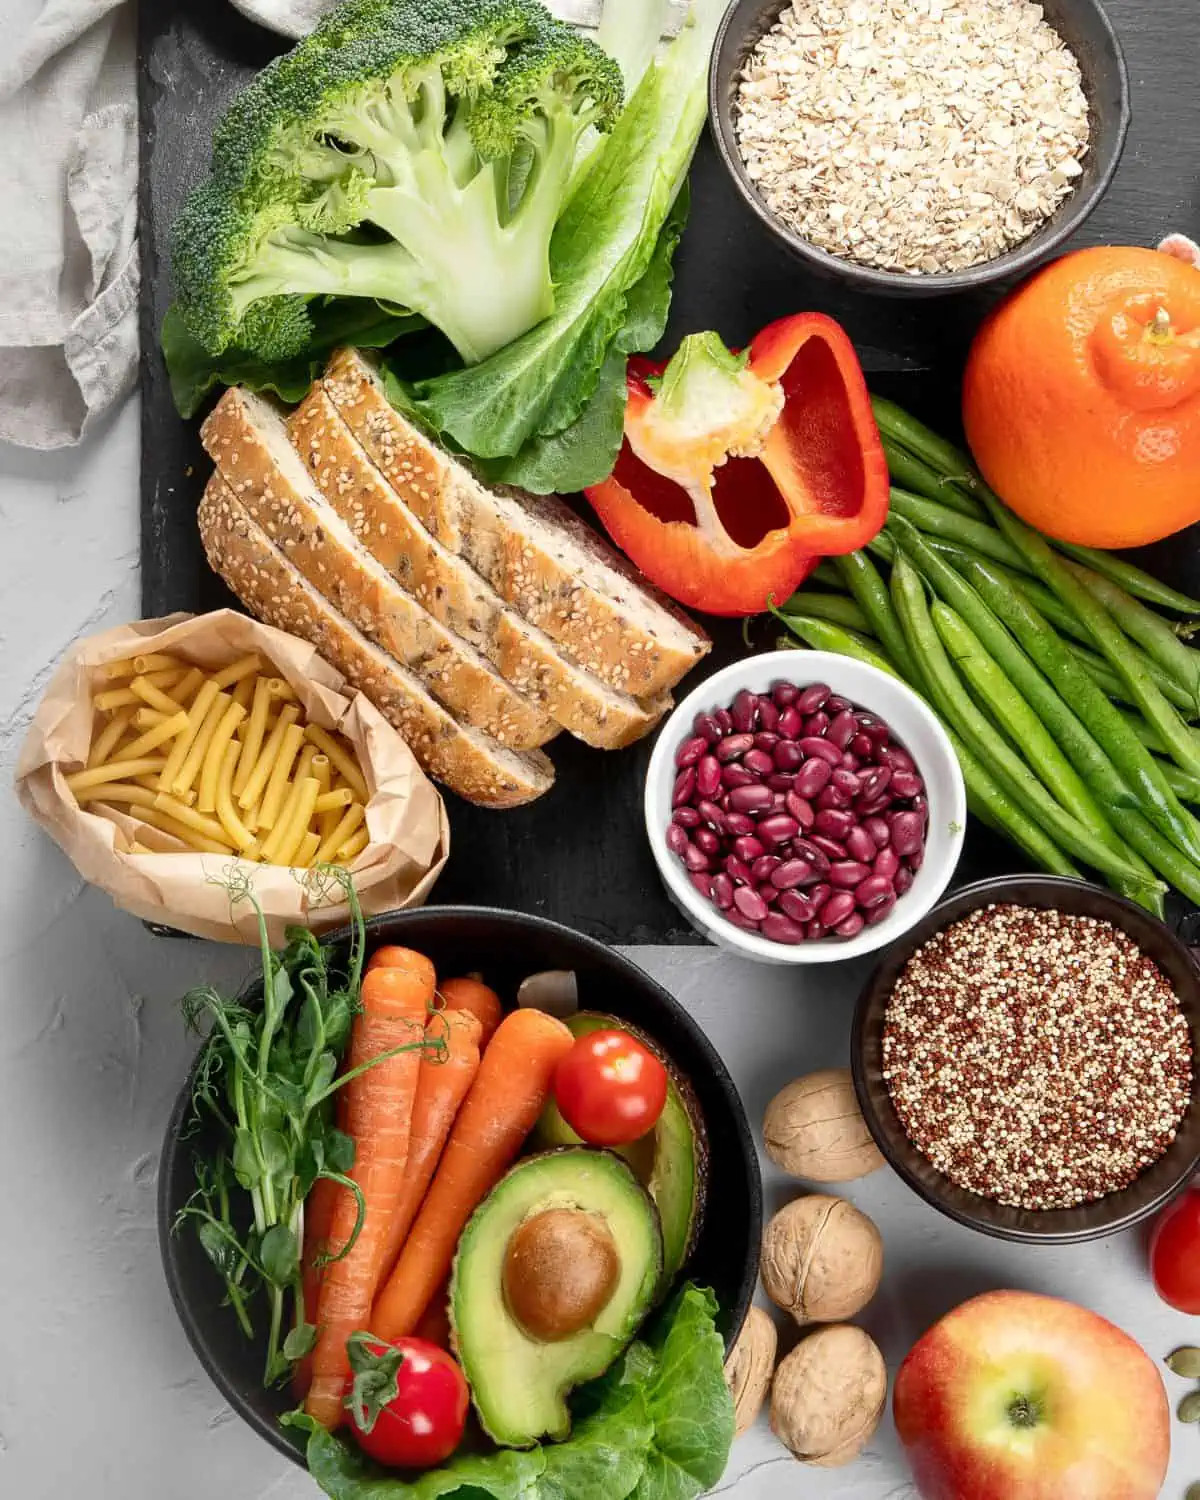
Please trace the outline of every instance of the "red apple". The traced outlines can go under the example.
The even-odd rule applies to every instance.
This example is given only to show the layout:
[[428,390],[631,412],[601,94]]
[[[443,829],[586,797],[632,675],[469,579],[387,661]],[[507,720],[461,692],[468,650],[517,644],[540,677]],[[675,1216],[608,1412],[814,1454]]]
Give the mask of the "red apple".
[[1098,1315],[1055,1297],[1000,1290],[974,1298],[948,1314],[918,1341],[901,1365],[894,1387],[894,1417],[923,1500],[1155,1500],[1165,1477],[1170,1448],[1170,1414],[1162,1381],[1154,1363],[1130,1337]]

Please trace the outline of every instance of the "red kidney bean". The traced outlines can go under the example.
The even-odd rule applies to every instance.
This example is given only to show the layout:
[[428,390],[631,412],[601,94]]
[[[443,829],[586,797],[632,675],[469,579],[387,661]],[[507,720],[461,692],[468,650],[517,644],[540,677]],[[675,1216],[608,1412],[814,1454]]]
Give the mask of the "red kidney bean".
[[853,714],[848,708],[837,713],[830,723],[827,733],[827,738],[841,750],[845,750],[857,731],[857,722]]
[[819,794],[816,800],[817,808],[834,809],[843,809],[849,807],[851,803],[851,796],[830,783]]
[[841,757],[839,764],[842,769],[857,773],[860,769],[861,763],[858,757],[849,751],[844,751]]
[[758,885],[757,889],[765,903],[769,906],[775,906],[780,892],[768,881]]
[[700,814],[696,808],[690,805],[686,805],[674,810],[672,814],[672,823],[676,824],[685,829],[689,829],[699,826],[701,819]]
[[772,688],[772,699],[783,710],[794,704],[800,694],[800,690],[795,684],[781,681],[774,684]]
[[714,715],[703,713],[698,713],[693,720],[693,733],[708,743],[712,743],[719,739],[722,732],[721,727]]
[[839,767],[833,770],[831,777],[831,784],[852,798],[858,795],[861,789],[861,781],[858,775],[852,770],[843,767]]
[[708,856],[695,844],[690,843],[683,852],[683,860],[689,872],[694,873],[704,872],[710,870],[710,861]]
[[852,889],[870,876],[870,867],[862,862],[847,859],[831,862],[828,880],[837,889]]
[[801,730],[802,735],[806,737],[823,737],[829,726],[830,720],[828,715],[822,711],[804,718]]
[[923,818],[927,818],[928,812],[928,805],[926,797],[922,794],[918,794],[911,798],[910,803],[910,810],[919,813]]
[[706,873],[700,872],[691,872],[689,877],[695,889],[706,899],[711,899],[711,891],[712,877]]
[[851,739],[848,749],[861,759],[867,759],[872,756],[874,749],[874,743],[866,733],[860,731]]
[[832,691],[829,686],[819,683],[814,683],[800,692],[795,700],[796,706],[802,714],[810,714],[821,708],[830,696]]
[[844,939],[848,939],[857,936],[863,929],[866,924],[862,914],[858,912],[852,912],[850,916],[836,926],[834,930],[836,935]]
[[796,922],[803,924],[813,919],[816,909],[808,895],[792,888],[779,893],[778,904],[780,910]]
[[791,791],[794,781],[794,775],[774,772],[765,778],[765,783],[771,790],[784,793]]
[[724,864],[724,870],[736,884],[752,884],[753,880],[749,866],[732,854],[726,857]]
[[806,889],[804,894],[818,912],[822,909],[827,902],[832,893],[832,888],[827,882],[823,881]]
[[759,776],[765,777],[771,775],[774,770],[774,762],[772,756],[766,752],[755,748],[751,748],[745,752],[742,758],[742,764],[746,769]]
[[754,735],[754,743],[756,748],[772,754],[781,741],[781,737],[775,732],[763,731]]
[[721,840],[716,832],[710,828],[700,827],[694,831],[692,839],[698,848],[711,857],[719,853],[721,849]]
[[890,842],[890,828],[886,819],[878,815],[871,815],[863,818],[862,826],[867,831],[878,848],[887,847]]
[[734,886],[732,880],[727,873],[721,872],[711,877],[711,899],[720,910],[727,910],[732,905],[733,901]]
[[885,900],[872,908],[866,914],[866,925],[871,926],[877,925],[885,919],[895,907],[897,899],[894,890]]
[[793,788],[795,792],[806,800],[810,800],[819,795],[829,782],[832,774],[832,769],[828,762],[818,757],[814,757],[804,763],[796,773]]
[[840,764],[841,751],[825,739],[813,736],[806,736],[798,742],[801,749],[806,756],[819,758],[827,763],[831,769]]
[[894,895],[893,886],[889,880],[878,874],[870,874],[860,882],[854,891],[855,899],[859,907],[868,911]]
[[901,867],[899,858],[893,848],[886,847],[877,854],[872,862],[872,873],[893,883]]
[[868,863],[872,863],[877,856],[876,847],[868,832],[860,825],[855,825],[846,835],[844,841],[848,855],[853,859]]
[[919,847],[907,856],[907,864],[910,870],[916,873],[922,868],[924,860],[924,844],[922,843]]
[[702,736],[695,736],[684,741],[677,750],[675,757],[675,765],[681,769],[695,765],[707,750],[707,742]]
[[805,935],[806,941],[817,941],[822,939],[826,936],[827,930],[818,917],[805,927]]
[[720,764],[715,756],[705,755],[698,764],[695,773],[695,789],[702,798],[711,798],[716,795],[722,785]]
[[802,731],[803,718],[794,704],[784,708],[780,715],[777,725],[777,732],[783,740],[791,740],[799,737]]
[[758,727],[759,704],[756,696],[746,688],[737,693],[730,711],[734,729],[740,733],[751,732]]
[[677,856],[682,857],[690,841],[686,830],[677,823],[672,822],[668,827],[666,837],[667,846]]
[[723,830],[725,816],[722,810],[714,801],[701,797],[694,804],[699,820],[719,832]]
[[721,774],[721,781],[723,786],[729,789],[761,784],[755,774],[736,762],[723,766]]
[[753,861],[750,866],[753,883],[757,886],[769,880],[775,869],[783,863],[779,855],[769,854],[764,854]]
[[801,831],[798,822],[785,813],[774,813],[757,824],[757,835],[769,845],[777,847],[790,841]]
[[758,695],[758,716],[761,727],[764,731],[775,732],[779,721],[780,711],[773,701],[769,696]]
[[808,862],[801,859],[791,858],[783,861],[771,874],[770,881],[779,890],[791,890],[816,881],[816,873]]
[[898,896],[905,894],[912,886],[914,878],[913,872],[907,866],[901,865],[896,872],[893,878],[893,886]]
[[916,797],[923,791],[924,784],[921,778],[914,773],[901,771],[894,771],[891,778],[890,789],[895,797],[904,799]]
[[780,741],[772,753],[772,757],[774,765],[778,771],[791,773],[799,769],[804,762],[805,758],[804,752],[799,745],[792,740],[786,739]]
[[862,795],[854,800],[854,810],[858,817],[863,820],[876,817],[887,812],[892,805],[891,794],[886,791],[870,799]]
[[727,737],[721,740],[716,747],[715,754],[719,762],[726,764],[737,759],[746,751],[752,748],[754,741],[753,735],[748,733],[739,733]]
[[765,846],[756,836],[742,836],[735,839],[733,843],[733,854],[746,865],[750,865],[765,853]]
[[923,823],[919,814],[909,811],[893,813],[889,819],[891,834],[891,847],[900,857],[910,857],[921,847],[923,840]]
[[842,842],[856,825],[853,815],[844,809],[821,809],[816,815],[814,826],[817,833]]
[[865,773],[862,778],[861,795],[866,800],[873,800],[887,790],[893,774],[890,768],[881,765]]
[[814,827],[815,813],[810,802],[796,792],[793,784],[793,790],[785,794],[785,807],[790,816],[794,817],[802,831]]
[[849,891],[841,890],[830,895],[819,910],[819,920],[827,927],[835,927],[855,910],[856,904],[853,894]]
[[881,765],[885,765],[894,771],[911,772],[915,770],[915,765],[910,755],[900,747],[893,744],[881,747],[877,753],[877,759]]
[[725,812],[723,816],[724,830],[731,837],[735,838],[753,835],[756,825],[754,819],[743,813],[733,812]]
[[719,727],[721,734],[727,735],[733,732],[734,728],[733,716],[729,709],[722,708],[715,711],[713,716]]
[[808,841],[828,860],[845,860],[847,856],[847,851],[842,843],[827,836],[814,832],[808,836]]
[[823,878],[827,874],[829,866],[829,857],[817,845],[811,838],[797,838],[793,840],[791,853],[794,857],[805,861]]
[[803,942],[805,937],[803,927],[780,912],[770,912],[762,922],[761,931],[762,935],[772,941],[793,945]]
[[676,777],[673,790],[672,807],[678,807],[688,802],[691,798],[697,782],[697,771],[693,768],[686,768]]
[[786,792],[772,790],[772,797],[771,812],[783,812],[785,808],[786,796]]
[[769,908],[759,893],[749,886],[738,886],[734,892],[734,906],[742,915],[755,922],[760,922],[767,916]]
[[823,705],[825,709],[831,716],[852,709],[853,705],[846,699],[839,695],[832,694]]
[[753,783],[733,787],[729,794],[729,813],[764,813],[771,803],[772,793],[768,786],[763,786],[758,780]]
[[725,919],[741,929],[752,932],[759,932],[759,922],[746,917],[734,907],[723,913]]

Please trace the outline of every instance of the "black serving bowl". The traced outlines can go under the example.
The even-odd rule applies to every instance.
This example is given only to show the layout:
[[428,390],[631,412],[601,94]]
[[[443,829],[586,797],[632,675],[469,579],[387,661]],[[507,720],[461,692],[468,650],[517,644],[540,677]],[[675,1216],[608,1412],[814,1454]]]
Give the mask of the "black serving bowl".
[[734,128],[734,101],[738,79],[751,52],[781,14],[789,0],[733,0],[718,31],[710,72],[710,123],[719,153],[740,195],[774,237],[809,268],[866,291],[898,296],[926,296],[974,289],[1026,274],[1051,256],[1083,225],[1104,195],[1120,162],[1131,117],[1129,80],[1122,49],[1100,0],[1044,0],[1045,15],[1078,60],[1091,117],[1091,143],[1073,192],[1032,236],[1001,256],[962,271],[916,275],[873,268],[830,254],[798,236],[765,205],[744,167]]
[[[852,1071],[859,1104],[873,1137],[892,1168],[927,1202],[957,1222],[997,1238],[1030,1243],[1071,1243],[1098,1239],[1126,1229],[1152,1215],[1188,1182],[1200,1161],[1200,973],[1191,950],[1160,920],[1136,905],[1086,882],[1058,877],[1019,875],[981,881],[957,891],[894,944],[872,975],[858,1001],[852,1035]],[[996,1203],[957,1186],[920,1154],[907,1137],[881,1073],[885,1005],[903,968],[916,949],[945,927],[976,910],[996,903],[1062,911],[1103,920],[1124,931],[1171,982],[1191,1029],[1194,1063],[1192,1099],[1171,1148],[1127,1188],[1071,1210],[1030,1211]]]
[[[719,1326],[728,1347],[741,1329],[757,1280],[762,1211],[761,1180],[753,1137],[740,1097],[721,1059],[694,1020],[666,990],[625,957],[596,940],[539,917],[497,909],[444,906],[384,914],[367,921],[369,947],[395,942],[427,953],[442,974],[479,971],[510,1005],[522,977],[548,968],[576,971],[581,1008],[608,1012],[637,1025],[659,1043],[691,1085],[703,1115],[708,1135],[708,1204],[696,1248],[683,1274],[713,1289],[720,1305]],[[193,1190],[193,1151],[203,1148],[203,1135],[180,1139],[189,1115],[192,1079],[189,1073],[168,1123],[161,1161],[158,1194],[158,1230],[164,1270],[175,1309],[197,1357],[231,1407],[280,1452],[302,1463],[301,1443],[277,1422],[294,1404],[287,1391],[265,1391],[261,1383],[266,1341],[252,1343],[243,1337],[230,1310],[221,1305],[222,1284],[189,1227],[173,1234],[172,1223]],[[329,939],[344,942],[350,934],[346,928]]]

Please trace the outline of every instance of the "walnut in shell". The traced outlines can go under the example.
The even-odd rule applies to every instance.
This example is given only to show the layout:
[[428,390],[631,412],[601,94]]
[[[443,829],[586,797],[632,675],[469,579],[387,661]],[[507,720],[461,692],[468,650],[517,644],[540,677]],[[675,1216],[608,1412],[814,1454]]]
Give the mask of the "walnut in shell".
[[846,1182],[866,1175],[883,1165],[884,1159],[875,1145],[859,1109],[850,1072],[846,1069],[826,1069],[801,1077],[785,1087],[769,1104],[763,1122],[764,1144],[773,1162],[795,1177],[821,1183]]
[[827,1467],[841,1466],[855,1457],[874,1433],[887,1398],[887,1373],[882,1354],[871,1338],[858,1327],[837,1325],[818,1330],[802,1341],[778,1366],[773,1383],[770,1416],[772,1430],[797,1458],[806,1463]]
[[777,1333],[771,1317],[762,1308],[752,1307],[725,1363],[725,1378],[733,1397],[735,1408],[735,1436],[741,1436],[754,1424],[771,1383],[777,1349]]
[[761,1258],[761,1280],[770,1299],[801,1323],[842,1321],[857,1314],[874,1296],[882,1276],[883,1248],[881,1236],[873,1222],[850,1203],[828,1195],[810,1195],[790,1202],[770,1220],[764,1233]]

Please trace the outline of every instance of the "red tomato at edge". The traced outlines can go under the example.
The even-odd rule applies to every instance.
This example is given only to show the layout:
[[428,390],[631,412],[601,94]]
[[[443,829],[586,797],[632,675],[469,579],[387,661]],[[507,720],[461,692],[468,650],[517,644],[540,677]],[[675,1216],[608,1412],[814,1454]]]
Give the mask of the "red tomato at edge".
[[[392,1346],[405,1354],[397,1376],[398,1394],[378,1415],[370,1432],[362,1430],[352,1414],[348,1424],[359,1446],[382,1466],[411,1469],[435,1467],[445,1461],[457,1448],[463,1435],[469,1400],[468,1384],[459,1365],[449,1354],[426,1340],[408,1337],[395,1340]],[[385,1353],[388,1346],[381,1342],[371,1346],[375,1353]]]
[[662,1112],[667,1097],[668,1077],[662,1062],[633,1036],[615,1028],[580,1036],[558,1067],[555,1082],[555,1099],[562,1117],[584,1141],[597,1146],[619,1146],[635,1141],[652,1129]]
[[1178,1311],[1200,1316],[1200,1188],[1192,1188],[1163,1210],[1155,1224],[1150,1243],[1150,1260],[1153,1279],[1159,1296]]

